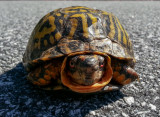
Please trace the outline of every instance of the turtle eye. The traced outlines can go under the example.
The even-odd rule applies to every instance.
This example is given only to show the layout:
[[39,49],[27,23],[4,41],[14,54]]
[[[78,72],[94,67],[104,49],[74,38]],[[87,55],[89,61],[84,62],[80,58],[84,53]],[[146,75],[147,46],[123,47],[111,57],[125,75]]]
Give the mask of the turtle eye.
[[102,62],[101,64],[100,62],[100,67],[103,68],[104,66],[104,62]]
[[72,61],[70,61],[69,64],[71,68],[74,68],[75,66],[74,62]]
[[99,64],[100,68],[104,68],[105,64],[105,61],[103,56],[99,56]]

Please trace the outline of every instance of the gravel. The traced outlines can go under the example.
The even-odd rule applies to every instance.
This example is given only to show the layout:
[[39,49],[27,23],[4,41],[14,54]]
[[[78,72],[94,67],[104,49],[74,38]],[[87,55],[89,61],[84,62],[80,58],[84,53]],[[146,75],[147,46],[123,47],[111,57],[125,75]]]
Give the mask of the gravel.
[[[160,46],[160,2],[102,2],[98,1],[86,2],[78,1],[80,2],[69,2],[65,1],[61,2],[56,1],[54,2],[33,2],[29,1],[25,2],[20,1],[16,2],[1,2],[0,3],[0,75],[0,116],[5,117],[26,117],[30,116],[41,117],[67,117],[71,116],[82,117],[82,116],[89,117],[150,117],[160,117]],[[135,57],[137,61],[135,69],[140,75],[140,82],[135,82],[129,85],[123,87],[120,91],[116,91],[107,93],[87,95],[81,95],[63,91],[57,92],[45,91],[38,89],[26,80],[26,73],[21,63],[23,54],[25,50],[28,39],[34,27],[41,17],[53,10],[62,7],[72,6],[75,5],[81,5],[99,9],[111,12],[117,16],[126,29],[133,43]]]
[[134,105],[134,98],[132,97],[125,97],[123,98],[126,104],[127,103],[130,107],[133,103]]

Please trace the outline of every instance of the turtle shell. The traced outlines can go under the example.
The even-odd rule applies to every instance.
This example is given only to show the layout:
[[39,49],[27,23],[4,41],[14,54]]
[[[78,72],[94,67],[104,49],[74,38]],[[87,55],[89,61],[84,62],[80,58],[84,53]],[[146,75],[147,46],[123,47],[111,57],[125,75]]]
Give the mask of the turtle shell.
[[24,54],[23,61],[24,65],[28,71],[34,66],[39,63],[48,60],[59,57],[66,56],[72,53],[80,52],[83,53],[87,52],[90,53],[94,52],[98,52],[118,58],[118,59],[129,60],[133,63],[135,62],[132,46],[132,44],[125,29],[123,27],[119,21],[117,17],[110,13],[103,11],[81,6],[72,6],[74,7],[63,8],[55,10],[49,13],[42,18],[38,23],[34,29],[29,40],[26,50]]

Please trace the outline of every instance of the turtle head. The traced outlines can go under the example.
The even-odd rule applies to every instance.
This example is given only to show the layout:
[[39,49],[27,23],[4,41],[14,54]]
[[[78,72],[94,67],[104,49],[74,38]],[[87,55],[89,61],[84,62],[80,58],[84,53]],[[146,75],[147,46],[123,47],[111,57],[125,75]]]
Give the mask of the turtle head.
[[112,76],[113,72],[111,66],[111,60],[109,56],[105,55],[100,55],[99,53],[87,54],[77,53],[79,54],[75,53],[74,54],[73,56],[72,54],[65,58],[62,64],[61,71],[61,78],[62,84],[69,88],[73,91],[80,93],[89,93],[99,91],[111,81]]
[[75,55],[77,56],[70,57],[67,63],[68,72],[67,72],[70,78],[73,82],[78,84],[81,85],[90,85],[94,84],[99,81],[103,77],[105,70],[105,66],[106,62],[104,57],[100,55]]

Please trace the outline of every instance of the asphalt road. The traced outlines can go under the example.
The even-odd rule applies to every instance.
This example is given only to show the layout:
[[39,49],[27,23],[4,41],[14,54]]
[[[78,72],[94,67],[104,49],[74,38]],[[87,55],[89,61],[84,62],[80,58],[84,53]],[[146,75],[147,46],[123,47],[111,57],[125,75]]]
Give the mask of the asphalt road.
[[[93,2],[72,2],[74,1],[66,2],[27,2],[1,2],[0,3],[0,75],[0,116],[5,117],[54,117],[83,117],[81,116],[92,117],[94,116],[99,117],[160,117],[160,6],[160,2],[99,2],[101,1]],[[53,10],[62,7],[72,6],[81,5],[99,9],[111,12],[118,17],[126,29],[133,43],[135,57],[137,61],[135,69],[140,75],[140,82],[135,82],[122,88],[120,91],[111,92],[107,93],[90,95],[81,95],[64,92],[46,92],[38,89],[28,82],[25,77],[26,73],[21,63],[23,54],[29,37],[34,27],[41,17]]]

